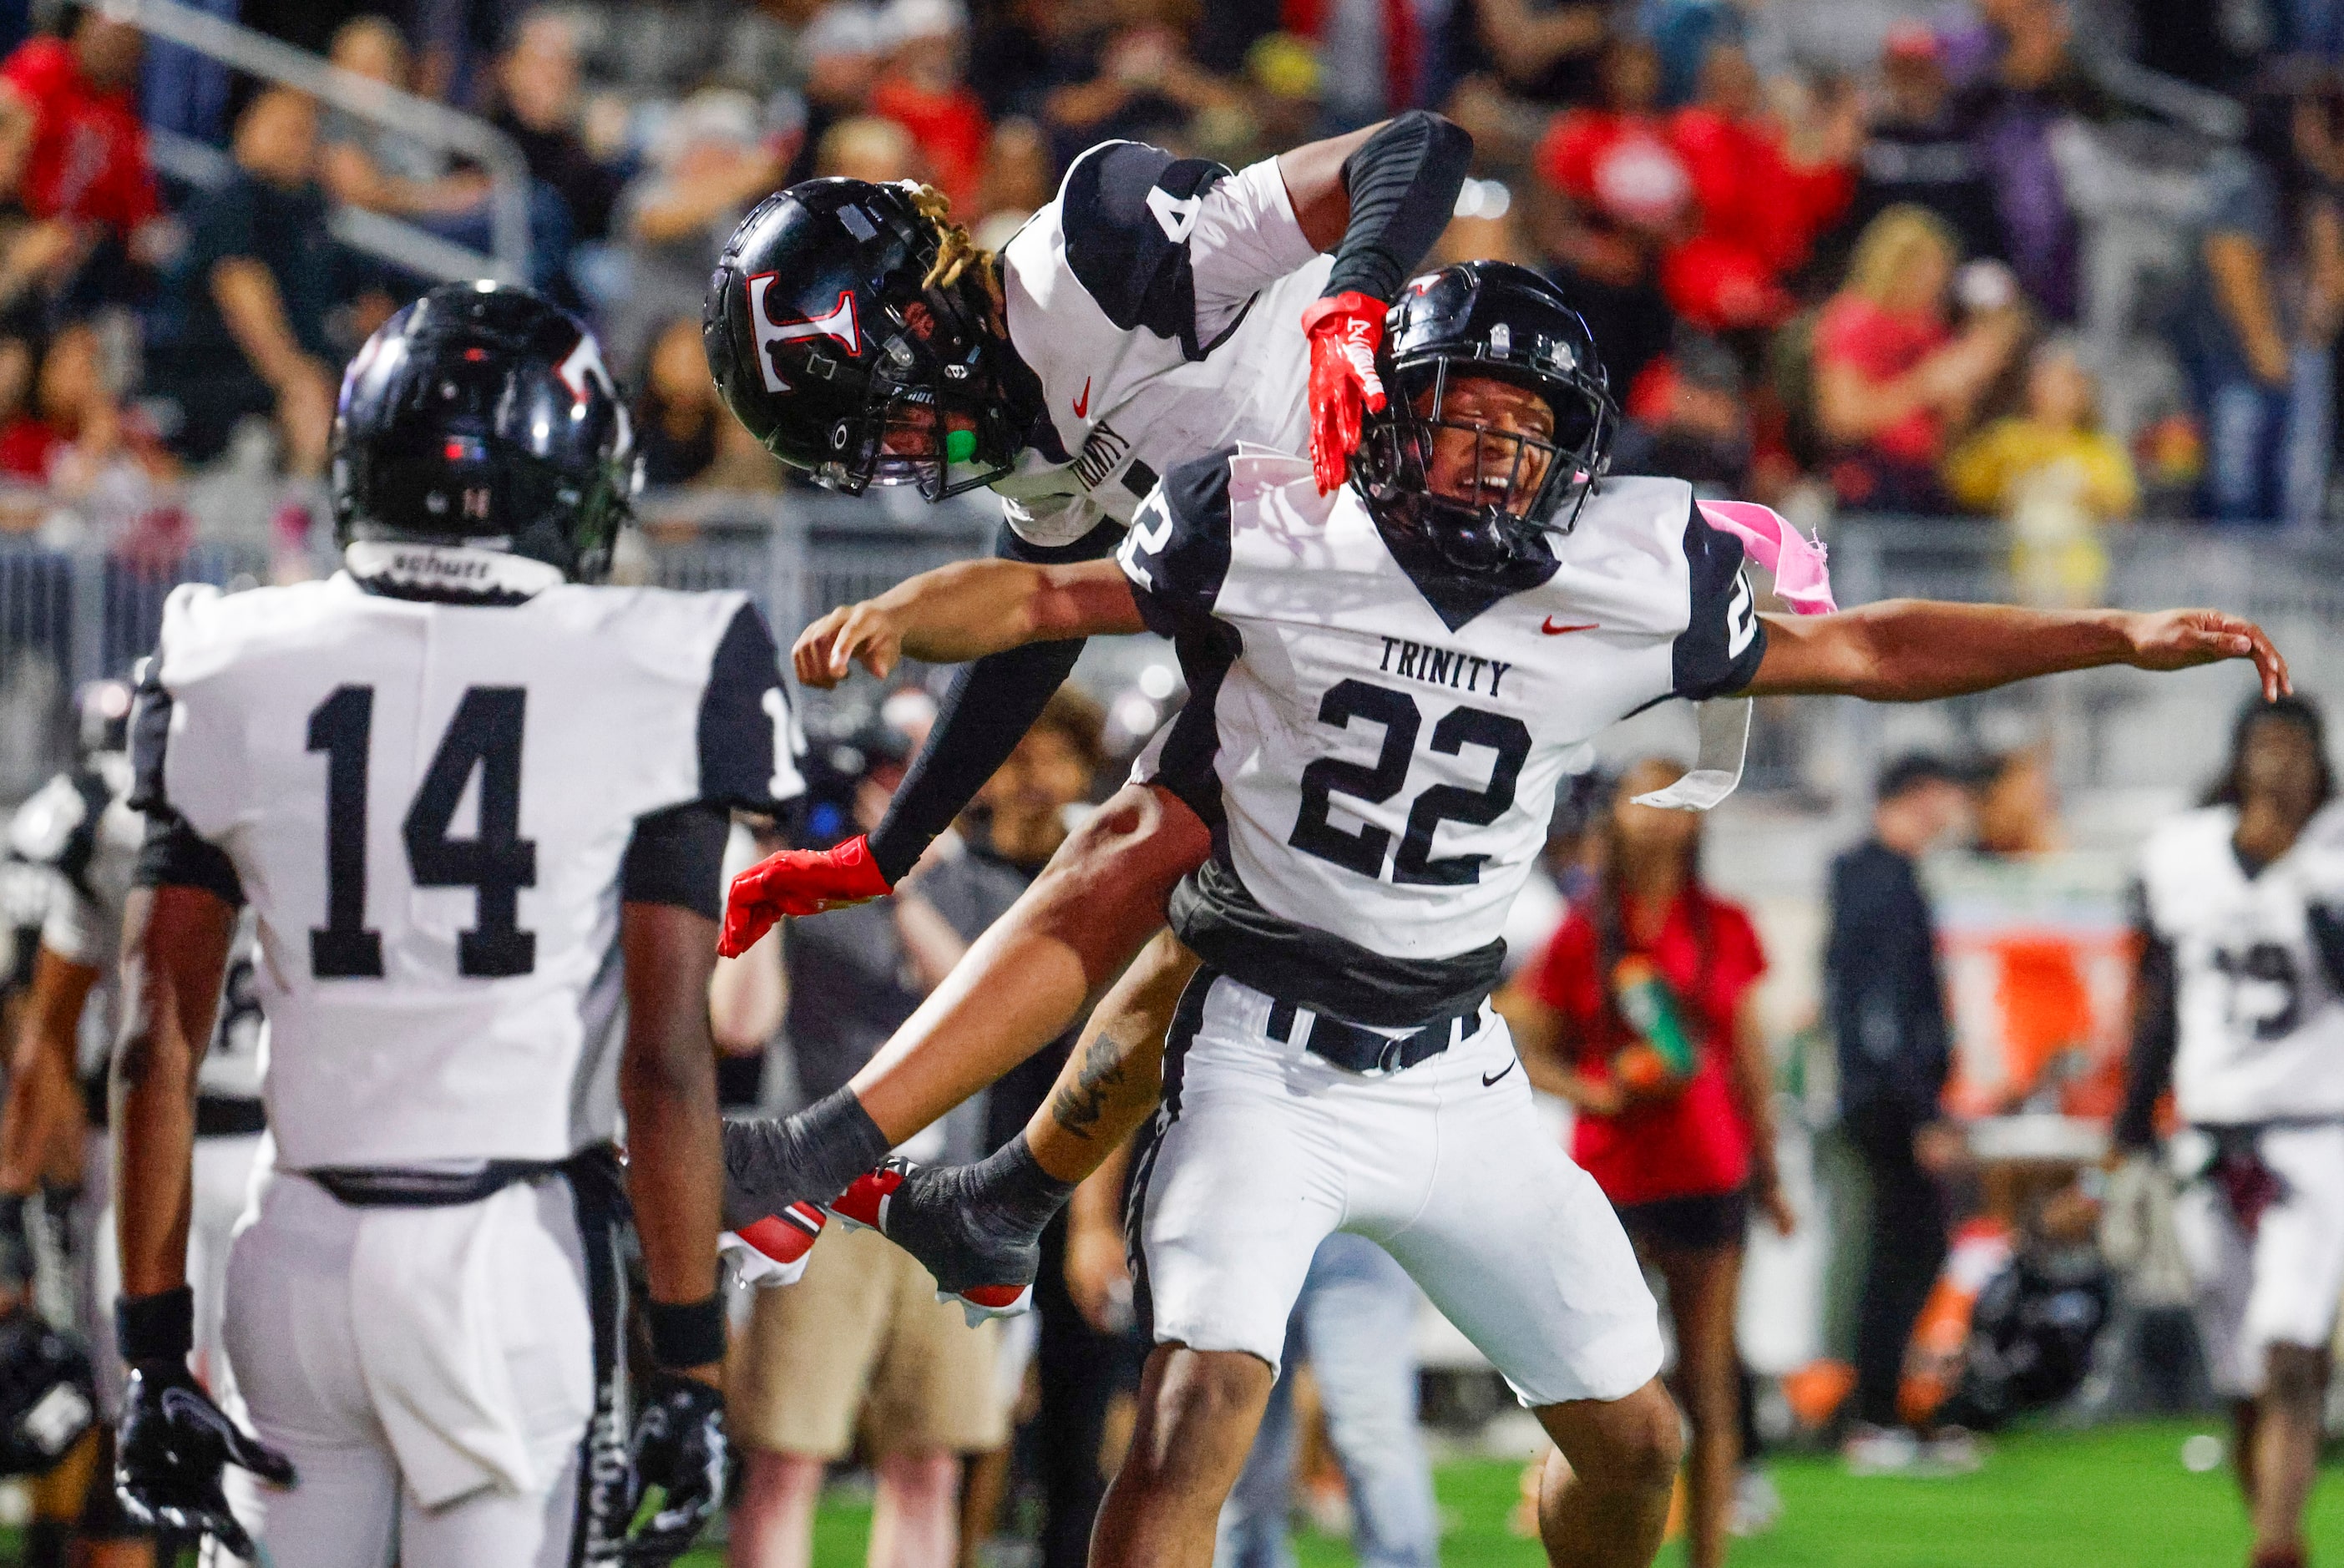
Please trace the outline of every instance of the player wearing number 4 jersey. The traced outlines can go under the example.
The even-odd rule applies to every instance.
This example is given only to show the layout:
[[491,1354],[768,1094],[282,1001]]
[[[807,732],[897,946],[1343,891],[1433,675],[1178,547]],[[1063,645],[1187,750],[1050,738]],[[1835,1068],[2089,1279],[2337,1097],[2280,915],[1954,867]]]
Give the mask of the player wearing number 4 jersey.
[[[1373,355],[1387,304],[1448,223],[1470,156],[1470,138],[1440,116],[1415,111],[1236,170],[1133,142],[1105,142],[1074,160],[1057,194],[995,257],[977,248],[932,191],[846,180],[813,180],[776,194],[748,217],[727,246],[708,292],[704,329],[711,369],[732,412],[778,456],[841,491],[907,483],[931,498],[988,484],[1004,501],[1003,554],[1032,561],[1105,558],[1159,477],[1177,464],[1239,440],[1318,454],[1325,485],[1339,483],[1363,409],[1380,403]],[[1175,796],[1142,776],[1092,814],[1027,893],[853,1083],[773,1130],[757,1165],[770,1197],[825,1202],[900,1142],[1062,1033],[1161,926],[1164,895],[1207,853],[1207,830]],[[956,681],[935,729],[877,829],[827,851],[785,851],[739,883],[722,950],[735,956],[777,919],[884,895],[998,768],[1076,663],[1081,642],[1067,638],[977,662]],[[1047,1169],[1091,1158],[1081,1129],[1034,1151]],[[779,1218],[765,1231],[783,1248],[805,1242]]]
[[1680,1442],[1677,1412],[1657,1379],[1662,1352],[1653,1308],[1611,1206],[1541,1129],[1502,1024],[1486,1006],[1502,955],[1499,926],[1541,847],[1557,782],[1578,750],[1617,719],[1676,695],[1832,693],[1912,701],[2101,663],[2166,668],[2251,656],[2276,696],[2286,670],[2257,628],[2210,611],[2141,616],[1900,602],[1802,620],[1754,613],[1737,534],[1712,525],[1681,481],[1605,481],[1585,328],[1541,278],[1500,263],[1465,263],[1409,285],[1386,329],[1389,410],[1369,420],[1349,490],[1321,495],[1304,460],[1242,448],[1176,468],[1142,510],[1115,561],[1056,567],[995,561],[944,568],[820,627],[800,666],[875,650],[948,662],[1045,637],[1158,631],[1176,640],[1192,695],[1154,758],[1159,778],[1214,828],[1215,855],[1172,895],[1171,926],[1200,965],[1171,1011],[1156,1147],[1133,1206],[1156,1336],[1133,1446],[1099,1518],[1095,1565],[1201,1562],[1274,1376],[1294,1295],[1319,1239],[1339,1229],[1379,1240],[1505,1375],[1569,1459],[1549,1473],[1541,1531],[1555,1563],[1643,1564],[1658,1547]]
[[[128,1506],[282,1568],[404,1562],[480,1568],[672,1560],[722,1497],[726,1449],[713,1375],[724,1344],[714,1277],[721,1157],[706,1007],[728,808],[773,813],[800,790],[771,634],[742,596],[597,587],[631,490],[628,421],[591,335],[536,297],[485,284],[439,288],[380,329],[346,373],[334,478],[345,569],[325,582],[226,595],[197,586],[174,592],[133,718],[136,800],[150,822],[127,923],[129,1014],[117,1072],[123,1352],[133,1367],[117,1473]],[[271,1032],[263,1090],[275,1147],[228,1261],[227,1347],[258,1441],[236,1428],[189,1381],[183,1249],[193,1084],[237,908],[248,904],[258,931],[258,999]],[[626,1368],[622,1237],[627,1195],[642,1218],[652,1370]],[[224,1462],[267,1481],[227,1506]],[[611,1143],[623,1108],[630,1151],[623,1192]],[[629,1397],[642,1409],[628,1452]]]

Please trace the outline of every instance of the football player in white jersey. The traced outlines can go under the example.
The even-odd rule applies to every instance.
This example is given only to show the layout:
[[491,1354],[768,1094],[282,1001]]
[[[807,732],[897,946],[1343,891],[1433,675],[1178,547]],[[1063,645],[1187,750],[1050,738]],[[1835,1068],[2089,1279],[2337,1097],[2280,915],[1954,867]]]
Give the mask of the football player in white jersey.
[[[458,1568],[672,1560],[721,1500],[726,1452],[715,1373],[725,1339],[715,1276],[721,1159],[707,1001],[728,809],[773,813],[801,790],[776,654],[764,622],[742,595],[597,587],[632,485],[628,420],[591,334],[536,296],[484,283],[440,288],[378,331],[346,372],[337,425],[333,488],[345,569],[324,582],[227,595],[198,586],[174,592],[134,716],[135,802],[149,818],[125,938],[126,1025],[114,1074],[123,1290],[116,1332],[131,1373],[116,1473],[129,1508],[284,1568],[399,1562]],[[257,920],[272,1154],[230,1252],[225,1342],[257,1439],[244,1434],[192,1382],[185,1250],[196,1083],[238,906]],[[625,1367],[623,1205],[612,1142],[625,1114],[625,1189],[641,1219],[652,1370]],[[268,1482],[227,1504],[225,1462]],[[630,1457],[623,1399],[641,1402]]]
[[1387,329],[1389,407],[1369,420],[1349,489],[1323,495],[1306,460],[1244,448],[1179,466],[1144,506],[1114,561],[1053,567],[995,561],[945,567],[819,625],[799,645],[801,673],[835,672],[844,658],[962,660],[1045,637],[1159,631],[1177,643],[1191,698],[1159,744],[1156,774],[1214,827],[1215,854],[1172,895],[1171,928],[1202,965],[1173,1012],[1155,1145],[1133,1206],[1156,1339],[1133,1447],[1102,1511],[1092,1561],[1103,1567],[1207,1561],[1216,1516],[1274,1380],[1293,1297],[1320,1238],[1342,1229],[1380,1242],[1505,1376],[1569,1461],[1551,1471],[1541,1515],[1549,1558],[1558,1564],[1644,1564],[1658,1549],[1681,1442],[1652,1304],[1611,1206],[1541,1128],[1502,1023],[1490,1009],[1506,911],[1541,849],[1557,782],[1587,743],[1614,721],[1670,697],[1816,693],[1922,701],[2062,670],[2122,663],[2157,670],[2251,657],[2275,697],[2287,672],[2258,628],[2216,612],[2063,613],[1904,600],[1800,621],[1757,614],[1738,536],[1713,528],[1682,481],[1606,480],[1586,329],[1543,278],[1501,263],[1465,263],[1409,284]]
[[2237,1428],[2233,1453],[2252,1519],[2256,1568],[2299,1568],[2307,1560],[2302,1520],[2316,1474],[2329,1347],[2344,1288],[2344,826],[2318,709],[2291,698],[2241,715],[2228,772],[2206,805],[2162,824],[2142,851],[2140,895],[2144,944],[2131,1072],[2117,1129],[2118,1147],[2137,1154],[2155,1148],[2157,1100],[2169,1087],[2180,1128],[2167,1148],[2173,1172],[2183,1181],[2175,1224],[2196,1289],[2196,1312],[2216,1391],[2233,1401]]
[[[51,870],[49,906],[38,934],[28,1006],[11,1066],[5,1113],[0,1113],[0,1253],[12,1281],[39,1252],[27,1228],[27,1203],[40,1190],[46,1232],[68,1241],[70,1307],[91,1353],[100,1409],[110,1418],[119,1413],[125,1371],[113,1351],[112,1310],[119,1279],[111,1226],[105,1071],[116,1014],[116,985],[124,910],[144,834],[144,819],[127,804],[132,780],[126,747],[131,687],[106,680],[79,693],[84,761],[29,798],[10,824],[11,852]],[[196,1367],[215,1396],[225,1401],[233,1391],[219,1338],[227,1250],[266,1126],[258,1087],[262,1024],[255,996],[249,918],[238,926],[212,1043],[199,1073],[188,1249],[197,1322]],[[106,1452],[77,1521],[86,1555],[108,1564],[152,1562],[152,1549],[115,1504],[109,1431]],[[63,1162],[78,1175],[72,1213],[46,1213],[62,1190],[49,1182]]]
[[[1106,142],[1076,159],[1057,193],[995,258],[978,250],[929,191],[821,179],[777,194],[747,218],[728,246],[707,296],[705,338],[711,365],[732,410],[778,456],[835,489],[904,482],[934,498],[989,484],[1005,503],[1001,553],[1037,562],[1105,558],[1158,477],[1177,463],[1238,440],[1319,454],[1324,483],[1339,483],[1362,408],[1381,401],[1372,359],[1386,306],[1447,224],[1470,157],[1470,138],[1440,117],[1416,110],[1349,136],[1308,145],[1238,171],[1134,142]],[[1173,795],[1139,781],[1116,794],[1070,839],[1036,885],[851,1086],[783,1125],[757,1149],[761,1190],[824,1202],[899,1142],[1058,1035],[1161,926],[1165,895],[1207,852],[1207,831]],[[885,894],[993,774],[1074,665],[1081,642],[1067,639],[979,662],[956,683],[928,743],[876,831],[823,852],[784,852],[737,884],[722,951],[735,956],[777,918]],[[1046,1131],[1036,1152],[1045,1167],[1088,1158],[1081,1138],[1057,1149]],[[1021,1009],[1005,1017],[994,997],[1014,984]]]

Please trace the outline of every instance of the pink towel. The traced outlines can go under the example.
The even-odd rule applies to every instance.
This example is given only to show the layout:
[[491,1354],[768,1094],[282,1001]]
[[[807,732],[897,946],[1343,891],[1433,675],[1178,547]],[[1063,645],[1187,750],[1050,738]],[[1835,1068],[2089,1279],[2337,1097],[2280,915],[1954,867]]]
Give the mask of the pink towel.
[[1810,540],[1772,509],[1755,502],[1704,501],[1696,502],[1706,522],[1742,540],[1750,559],[1774,576],[1776,592],[1799,615],[1833,613],[1836,609],[1831,590],[1824,545]]

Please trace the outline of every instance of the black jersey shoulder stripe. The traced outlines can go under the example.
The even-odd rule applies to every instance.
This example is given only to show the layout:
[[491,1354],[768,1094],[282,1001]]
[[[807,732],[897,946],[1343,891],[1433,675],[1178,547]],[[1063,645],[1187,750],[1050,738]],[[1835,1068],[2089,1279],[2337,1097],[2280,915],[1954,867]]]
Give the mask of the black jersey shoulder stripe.
[[1238,450],[1228,446],[1173,467],[1141,505],[1123,542],[1120,557],[1143,618],[1151,629],[1170,639],[1207,628],[1231,561],[1230,463]]
[[1743,550],[1740,540],[1710,525],[1701,514],[1697,501],[1691,501],[1683,542],[1689,571],[1690,620],[1672,645],[1672,693],[1677,696],[1702,700],[1744,690],[1754,678],[1765,650],[1765,627],[1757,616],[1754,593],[1743,572]]
[[1177,158],[1162,149],[1138,142],[1109,142],[1084,152],[1069,170],[1060,191],[1060,224],[1069,268],[1112,323],[1124,331],[1145,329],[1180,343],[1187,359],[1202,359],[1208,349],[1198,341],[1195,288],[1188,240],[1203,196],[1232,171],[1211,160]]
[[1211,622],[1180,634],[1174,642],[1188,693],[1158,755],[1156,780],[1194,812],[1209,828],[1219,829],[1225,820],[1216,764],[1219,737],[1216,707],[1220,686],[1242,650],[1242,639],[1237,628],[1226,622]]
[[701,701],[696,728],[701,801],[773,814],[803,791],[799,771],[790,754],[787,689],[780,673],[778,650],[763,615],[753,604],[743,604],[733,615],[713,653]]

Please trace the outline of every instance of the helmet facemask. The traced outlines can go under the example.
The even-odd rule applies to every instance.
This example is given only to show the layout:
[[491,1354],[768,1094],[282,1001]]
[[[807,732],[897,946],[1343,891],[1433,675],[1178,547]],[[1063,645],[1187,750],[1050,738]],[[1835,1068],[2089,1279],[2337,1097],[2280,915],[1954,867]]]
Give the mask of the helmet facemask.
[[881,214],[909,242],[925,274],[918,298],[886,308],[887,324],[860,413],[838,421],[831,432],[834,455],[813,473],[818,483],[857,495],[869,486],[911,484],[930,502],[989,485],[1012,471],[1020,442],[1007,413],[1010,401],[1001,384],[996,313],[988,278],[993,258],[975,247],[943,210],[941,197],[924,202],[921,192],[911,197],[918,217]]
[[[1568,533],[1601,474],[1610,407],[1601,391],[1434,353],[1385,371],[1391,392],[1382,411],[1366,417],[1353,481],[1380,527],[1420,540],[1457,572],[1478,577],[1504,576],[1527,564],[1551,560],[1545,535]],[[1548,437],[1456,419],[1447,406],[1452,383],[1468,376],[1507,381],[1540,395],[1554,419]],[[1471,468],[1465,499],[1435,490],[1436,444],[1445,437],[1470,444]]]

